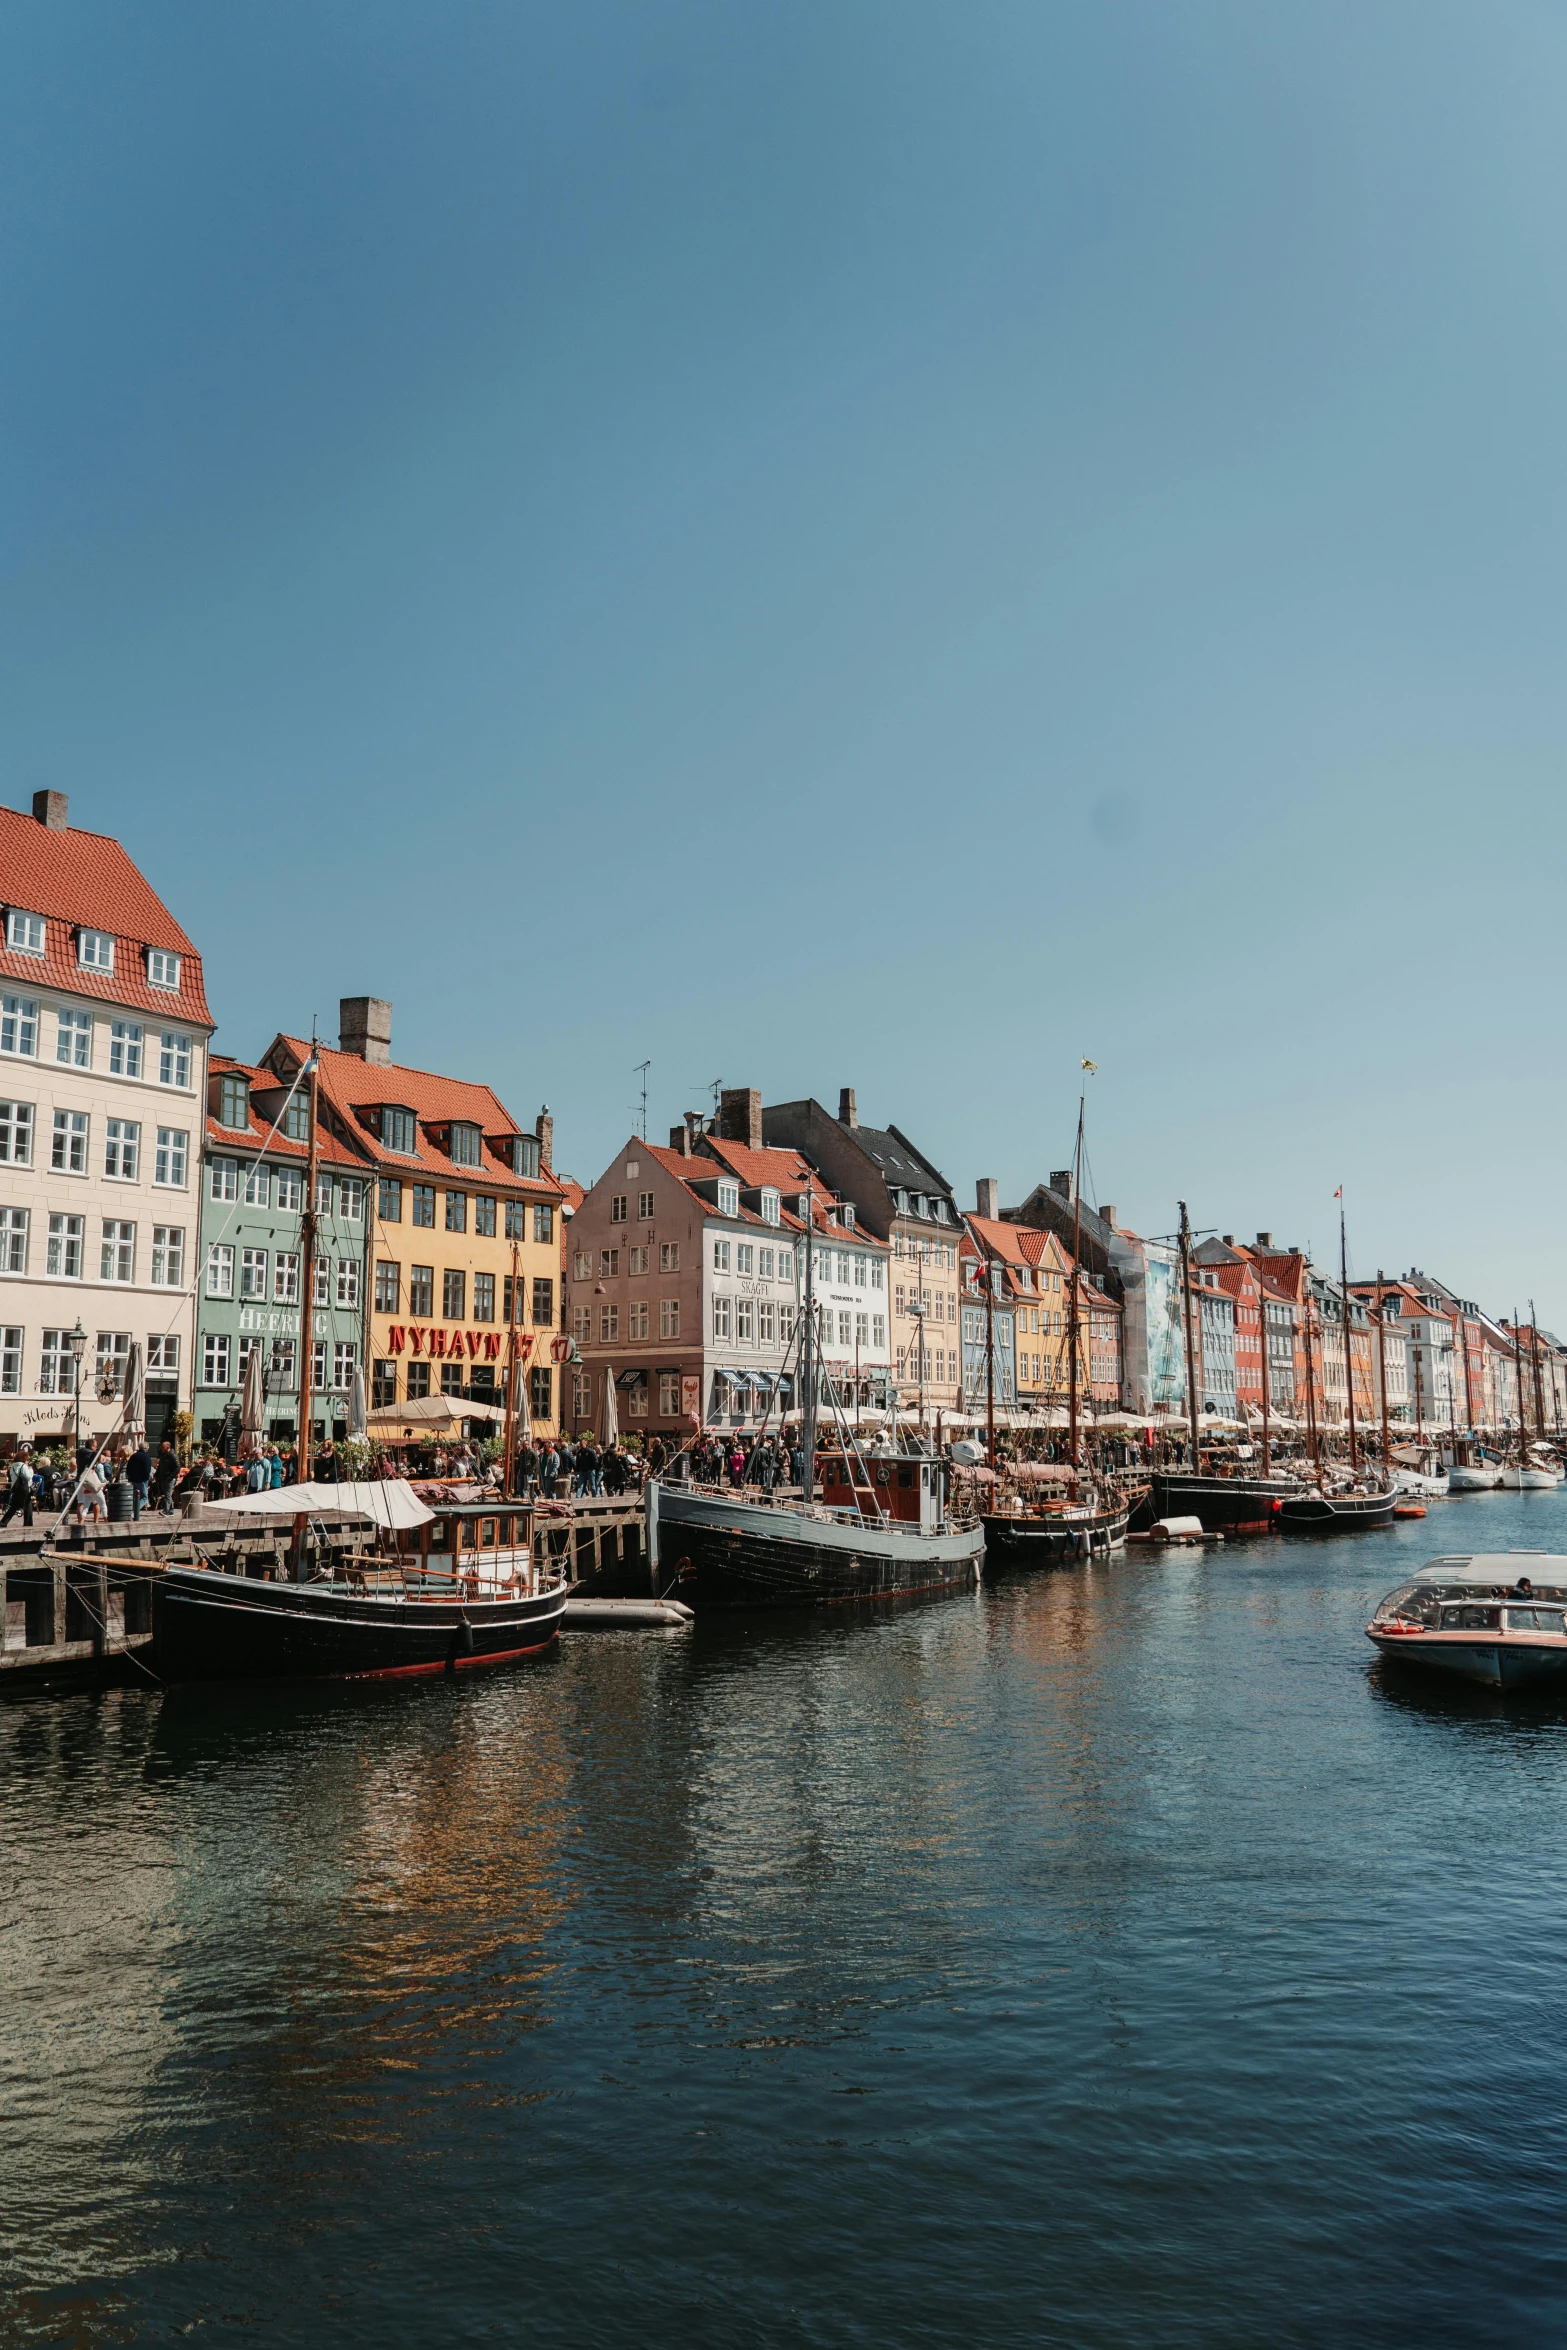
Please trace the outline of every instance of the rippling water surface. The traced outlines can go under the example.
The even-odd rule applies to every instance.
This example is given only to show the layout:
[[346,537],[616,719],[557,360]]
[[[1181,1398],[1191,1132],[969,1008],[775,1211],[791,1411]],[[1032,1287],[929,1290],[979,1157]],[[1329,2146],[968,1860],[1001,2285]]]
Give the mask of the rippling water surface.
[[541,1665],[417,1687],[164,1694],[149,1688],[4,1706],[0,2339],[8,2343],[598,2343],[1219,2345],[1544,2342],[1567,2328],[1567,1904],[1562,1829],[1567,1713],[1554,1703],[1435,1688],[1378,1664],[1361,1631],[1372,1603],[1428,1554],[1515,1544],[1567,1549],[1567,1492],[1455,1500],[1389,1535],[1146,1554],[857,1621],[705,1624],[693,1635],[577,1636]]

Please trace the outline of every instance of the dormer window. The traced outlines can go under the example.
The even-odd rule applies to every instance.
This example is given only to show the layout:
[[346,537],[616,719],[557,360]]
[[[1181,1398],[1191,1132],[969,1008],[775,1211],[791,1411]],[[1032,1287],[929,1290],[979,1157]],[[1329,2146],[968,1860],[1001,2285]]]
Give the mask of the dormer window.
[[929,1216],[929,1202],[926,1195],[918,1193],[914,1195],[913,1208],[915,1215],[923,1219]]
[[856,1229],[856,1211],[853,1203],[844,1203],[841,1213],[843,1223],[846,1229],[852,1230]]
[[894,1194],[895,1204],[898,1212],[906,1215],[911,1212],[910,1195],[905,1189],[897,1189]]
[[249,1084],[242,1076],[222,1075],[219,1081],[219,1122],[225,1129],[238,1130],[247,1129],[250,1121]]
[[736,1182],[720,1180],[716,1187],[717,1210],[722,1216],[737,1217],[739,1212],[739,1188]]
[[937,1198],[933,1204],[933,1210],[936,1220],[946,1224],[949,1220],[947,1201],[943,1198]]
[[482,1163],[482,1134],[479,1126],[462,1122],[454,1122],[450,1129],[448,1156],[458,1165],[477,1167]]
[[510,1138],[510,1163],[515,1173],[526,1178],[537,1178],[541,1170],[541,1148],[538,1138],[531,1136],[516,1135]]
[[10,950],[42,958],[46,949],[46,924],[43,917],[11,908],[7,913],[6,942]]
[[776,1226],[781,1222],[781,1195],[778,1189],[771,1187],[762,1187],[760,1194],[760,1216],[765,1223]]
[[810,1214],[810,1200],[808,1194],[802,1193],[796,1197],[794,1204],[794,1213],[801,1222],[808,1222]]
[[78,933],[78,960],[80,968],[106,974],[112,973],[114,968],[114,940],[112,935],[95,930],[81,929]]
[[149,948],[147,966],[148,985],[155,988],[178,993],[181,983],[181,956],[177,953]]
[[302,1091],[289,1102],[282,1115],[281,1130],[285,1138],[306,1143],[309,1138],[309,1109],[308,1096]]
[[411,1109],[398,1105],[382,1105],[380,1112],[380,1139],[387,1150],[403,1155],[414,1155],[417,1150],[417,1120]]

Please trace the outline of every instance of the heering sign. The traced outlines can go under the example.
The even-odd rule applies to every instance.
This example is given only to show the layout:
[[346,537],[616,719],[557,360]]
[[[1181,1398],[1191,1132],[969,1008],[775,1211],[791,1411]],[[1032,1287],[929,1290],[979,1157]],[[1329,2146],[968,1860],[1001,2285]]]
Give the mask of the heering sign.
[[[402,1325],[392,1324],[387,1331],[386,1342],[388,1354],[396,1355],[406,1351],[417,1357],[432,1359],[470,1359],[499,1360],[505,1342],[499,1333],[444,1329],[440,1326]],[[528,1363],[534,1346],[534,1334],[518,1332],[517,1354],[519,1362]]]

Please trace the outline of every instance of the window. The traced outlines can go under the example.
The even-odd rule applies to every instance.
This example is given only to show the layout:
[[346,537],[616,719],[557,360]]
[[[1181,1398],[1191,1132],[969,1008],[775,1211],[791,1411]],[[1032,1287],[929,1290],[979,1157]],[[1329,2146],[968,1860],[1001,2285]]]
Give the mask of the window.
[[209,1161],[209,1197],[215,1201],[235,1201],[238,1195],[239,1162],[234,1158],[215,1156]]
[[645,1340],[649,1335],[649,1308],[646,1301],[636,1301],[629,1306],[627,1336],[633,1340]]
[[33,1108],[31,1104],[0,1102],[0,1163],[30,1166],[32,1159]]
[[15,995],[0,996],[0,1053],[26,1057],[37,1057],[38,1006],[37,1000]]
[[591,1336],[591,1307],[581,1306],[572,1309],[572,1335],[575,1340],[588,1341]]
[[856,1313],[854,1320],[855,1344],[860,1347],[869,1345],[869,1316],[863,1313]]
[[279,1251],[274,1253],[273,1274],[273,1300],[277,1303],[297,1303],[299,1298],[300,1253]]
[[492,1322],[495,1317],[495,1276],[487,1272],[475,1272],[473,1279],[473,1319],[478,1322]]
[[355,1222],[362,1220],[364,1209],[364,1182],[360,1177],[339,1177],[337,1184],[337,1211],[340,1218],[346,1221]]
[[876,1291],[883,1291],[885,1286],[885,1267],[880,1259],[871,1261],[870,1272],[870,1287]]
[[765,1223],[776,1226],[781,1222],[781,1195],[775,1187],[763,1187],[760,1194],[760,1214]]
[[484,1195],[474,1195],[474,1231],[476,1236],[494,1237],[496,1229],[496,1202],[494,1198]]
[[154,1225],[152,1236],[152,1255],[151,1282],[155,1287],[182,1288],[184,1276],[184,1228]]
[[443,1273],[443,1320],[463,1320],[466,1315],[466,1273],[461,1270],[446,1269]]
[[231,1341],[228,1333],[208,1332],[203,1334],[202,1347],[202,1371],[201,1384],[208,1388],[227,1388],[230,1382]]
[[792,1249],[780,1249],[777,1254],[777,1272],[779,1279],[792,1280],[794,1276],[794,1253]]
[[573,1278],[580,1281],[590,1279],[592,1275],[592,1260],[590,1252],[578,1250],[573,1257]]
[[324,1308],[330,1304],[331,1276],[331,1260],[323,1257],[313,1260],[312,1297],[312,1306]]
[[618,1248],[600,1250],[599,1265],[599,1278],[618,1277],[620,1266],[620,1252]]
[[102,1224],[100,1278],[105,1282],[129,1283],[133,1280],[135,1223],[105,1218]]
[[464,1368],[460,1363],[449,1361],[442,1364],[441,1371],[441,1393],[448,1395],[461,1396],[464,1391]]
[[[0,1393],[12,1395],[21,1393],[23,1330],[20,1326],[0,1326]],[[1555,1625],[1559,1631],[1561,1621],[1559,1613]]]
[[735,1316],[735,1335],[738,1342],[748,1344],[754,1342],[754,1309],[752,1300],[742,1297],[736,1301]]
[[298,1169],[281,1167],[275,1170],[275,1203],[278,1210],[297,1212],[301,1209],[303,1197],[303,1177]]
[[185,1189],[187,1178],[188,1131],[159,1127],[156,1131],[154,1171],[154,1185]]
[[680,1259],[680,1244],[676,1242],[660,1244],[660,1271],[666,1273],[678,1271]]
[[854,1286],[866,1287],[868,1282],[868,1260],[862,1255],[856,1255],[854,1259]]
[[244,1300],[266,1300],[268,1284],[268,1250],[247,1247],[242,1250],[240,1276],[240,1297]]
[[849,1312],[840,1310],[837,1317],[838,1333],[838,1345],[845,1350],[851,1345],[851,1316]]
[[638,1220],[651,1220],[654,1215],[654,1193],[650,1190],[645,1190],[638,1193]]
[[666,1419],[678,1417],[681,1409],[680,1392],[680,1376],[678,1372],[664,1372],[659,1374],[659,1417]]
[[754,1270],[754,1249],[752,1244],[742,1242],[736,1245],[736,1269],[739,1274],[750,1276]]
[[293,1096],[287,1103],[282,1113],[281,1130],[286,1139],[308,1143],[310,1128],[308,1096],[302,1093]]
[[851,1261],[849,1255],[845,1252],[838,1252],[837,1257],[837,1278],[839,1285],[848,1286],[851,1279]]
[[180,1089],[189,1089],[191,1082],[191,1040],[181,1032],[161,1032],[159,1040],[159,1083],[165,1086]]
[[165,950],[148,949],[147,981],[151,987],[177,993],[181,983],[181,959],[179,954]]
[[398,1106],[382,1106],[380,1122],[381,1140],[386,1148],[401,1155],[413,1155],[417,1146],[417,1131],[414,1113],[409,1108]]
[[80,968],[103,973],[112,973],[114,966],[114,941],[111,935],[96,930],[82,929],[78,933],[78,960]]
[[414,1184],[412,1188],[412,1222],[416,1227],[435,1228],[435,1191],[433,1186]]
[[713,1270],[728,1273],[731,1269],[731,1245],[728,1240],[714,1240],[713,1249]]
[[515,1240],[520,1241],[526,1238],[526,1211],[522,1202],[507,1201],[504,1211],[504,1236],[508,1241]]
[[318,1396],[327,1388],[327,1342],[323,1340],[311,1343],[311,1380],[313,1389]]
[[397,1400],[397,1382],[395,1362],[388,1360],[376,1360],[372,1366],[371,1400],[372,1409],[384,1409],[394,1406]]
[[382,1177],[378,1181],[378,1217],[383,1222],[400,1222],[402,1218],[402,1184],[399,1179]]
[[180,1359],[180,1340],[177,1334],[167,1333],[160,1336],[150,1336],[147,1343],[147,1370],[167,1373],[177,1373]]
[[632,1275],[645,1275],[649,1270],[650,1249],[645,1246],[631,1248],[628,1252],[628,1272]]
[[139,1154],[139,1122],[109,1118],[105,1125],[105,1175],[111,1178],[130,1181],[136,1179]]
[[726,1296],[715,1296],[713,1300],[713,1339],[728,1341],[731,1334],[731,1300]]
[[68,1395],[74,1392],[73,1372],[74,1360],[67,1331],[47,1328],[43,1332],[38,1386],[40,1394]]
[[445,1199],[445,1227],[449,1232],[462,1233],[467,1229],[467,1196],[464,1192],[448,1190]]
[[719,1214],[732,1217],[737,1216],[739,1211],[739,1190],[737,1182],[720,1181],[717,1186],[717,1205]]
[[144,1033],[141,1024],[115,1020],[110,1027],[110,1048],[109,1073],[138,1080],[142,1074]]
[[43,958],[46,950],[46,923],[40,916],[13,909],[7,913],[6,944],[13,951]]
[[762,1301],[758,1308],[758,1337],[761,1344],[771,1346],[775,1341],[776,1312],[774,1304],[770,1301]]
[[63,1065],[84,1068],[90,1068],[93,1024],[90,1014],[61,1010],[57,1016],[57,1062]]
[[219,1122],[223,1127],[234,1130],[243,1129],[249,1126],[249,1085],[243,1077],[225,1075],[220,1078],[218,1089],[219,1106],[218,1111]]
[[456,1165],[476,1167],[482,1163],[482,1136],[479,1126],[455,1121],[451,1127],[448,1155]]
[[552,1203],[535,1203],[533,1209],[533,1236],[536,1243],[551,1244],[554,1238],[554,1209]]
[[264,1164],[247,1166],[244,1177],[243,1190],[244,1203],[265,1208],[270,1204],[271,1188],[270,1172]]
[[50,1213],[48,1225],[46,1269],[50,1277],[81,1279],[83,1262],[84,1220],[83,1216],[60,1213]]
[[601,1343],[617,1339],[619,1335],[619,1305],[611,1304],[600,1307],[600,1322],[599,1337]]
[[235,1250],[232,1244],[208,1244],[206,1260],[205,1293],[210,1298],[231,1298],[234,1293],[234,1270]]
[[679,1327],[680,1304],[678,1299],[663,1299],[660,1304],[660,1337],[667,1339],[678,1339],[680,1334]]
[[532,1289],[532,1307],[534,1324],[540,1328],[553,1327],[554,1317],[554,1283],[551,1277],[534,1278]]
[[375,1269],[374,1294],[374,1310],[380,1314],[390,1315],[399,1312],[400,1288],[400,1266],[395,1262],[378,1259]]
[[410,1269],[408,1310],[411,1317],[418,1319],[430,1319],[433,1315],[434,1271],[432,1266],[415,1264]]
[[884,1315],[873,1315],[872,1320],[872,1346],[878,1350],[886,1347],[886,1321]]
[[537,1420],[549,1420],[553,1414],[553,1377],[549,1367],[533,1368],[529,1377],[530,1405],[532,1416]]
[[405,1386],[406,1399],[410,1402],[427,1398],[430,1393],[430,1368],[428,1362],[410,1362],[407,1367]]
[[335,1391],[345,1393],[351,1390],[357,1365],[357,1343],[338,1341],[333,1346],[333,1371],[332,1384]]
[[325,1172],[318,1172],[316,1182],[315,1211],[318,1216],[330,1216],[333,1204],[333,1180],[330,1174]]

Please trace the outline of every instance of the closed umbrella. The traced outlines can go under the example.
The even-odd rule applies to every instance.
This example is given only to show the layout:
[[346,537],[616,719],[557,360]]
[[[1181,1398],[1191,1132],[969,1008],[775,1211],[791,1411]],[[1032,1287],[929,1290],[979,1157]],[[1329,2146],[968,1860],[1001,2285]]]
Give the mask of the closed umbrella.
[[606,1446],[615,1446],[619,1437],[616,1397],[615,1376],[612,1365],[606,1364],[603,1421],[603,1440]]
[[253,1345],[246,1364],[241,1401],[241,1442],[257,1446],[262,1441],[265,1406],[265,1392],[261,1344]]
[[524,1366],[519,1363],[513,1366],[516,1389],[514,1397],[516,1438],[519,1443],[531,1443],[532,1437],[531,1406],[528,1375]]
[[144,1425],[143,1358],[141,1344],[137,1342],[131,1345],[127,1358],[122,1391],[124,1399],[123,1424],[127,1432],[140,1431]]
[[348,1434],[354,1438],[363,1437],[366,1431],[367,1411],[363,1368],[356,1363],[353,1374],[348,1413]]

